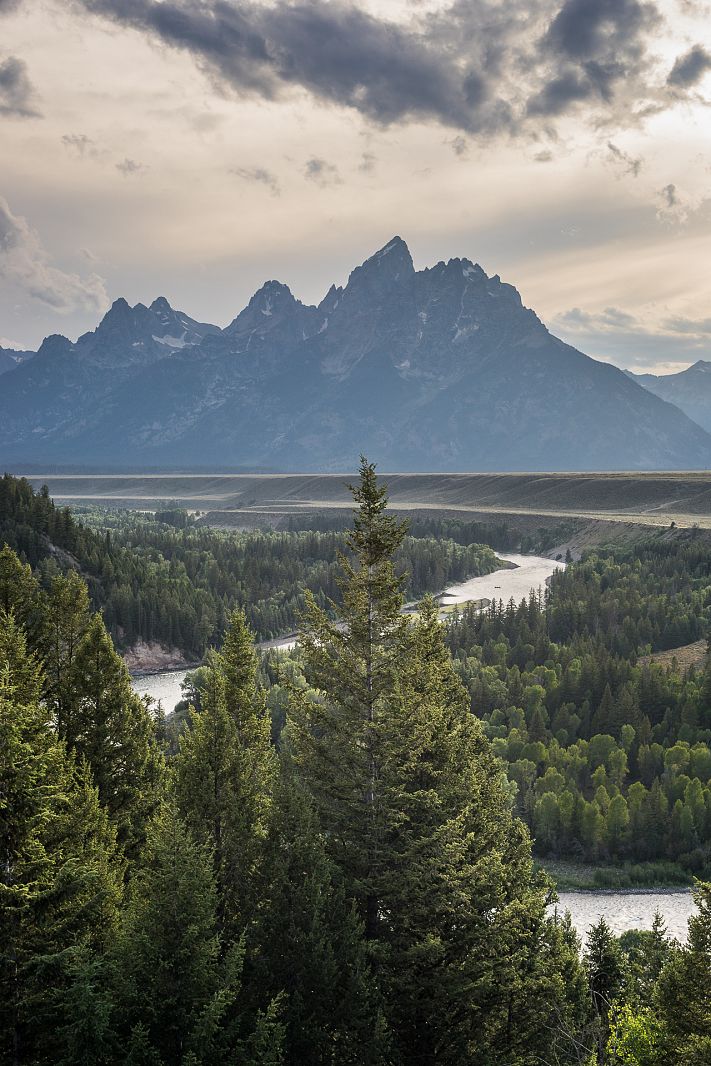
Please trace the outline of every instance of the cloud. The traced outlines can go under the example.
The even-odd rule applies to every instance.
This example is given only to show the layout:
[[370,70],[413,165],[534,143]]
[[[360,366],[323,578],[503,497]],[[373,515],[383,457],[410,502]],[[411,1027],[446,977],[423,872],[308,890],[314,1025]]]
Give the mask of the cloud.
[[94,273],[84,278],[76,274],[63,271],[51,265],[49,256],[39,237],[24,218],[13,214],[6,200],[0,196],[0,279],[32,298],[61,313],[69,313],[80,308],[95,311],[104,309],[109,303],[103,280]]
[[0,115],[25,118],[41,117],[34,104],[35,91],[28,74],[26,64],[17,57],[11,56],[0,62]]
[[125,177],[133,176],[145,172],[148,168],[143,164],[127,157],[122,161],[115,164],[116,169]]
[[461,135],[456,135],[449,143],[456,157],[460,159],[464,159],[468,158],[469,150],[467,139]]
[[674,183],[669,183],[658,192],[658,200],[657,217],[661,222],[677,224],[685,224],[703,201],[698,199],[694,200],[688,193],[681,189]]
[[74,152],[81,158],[87,157],[96,158],[98,154],[97,146],[93,140],[84,134],[64,134],[61,139],[63,145],[69,150]]
[[556,316],[551,323],[551,330],[589,354],[623,366],[655,372],[660,370],[677,371],[683,369],[699,358],[708,358],[711,354],[711,319],[696,320],[677,316],[654,322],[648,314],[640,317],[616,307],[608,307],[601,310],[589,311],[575,307]]
[[261,167],[255,167],[253,168],[235,168],[230,171],[244,181],[251,183],[261,184],[267,187],[274,196],[280,195],[281,189],[276,176],[266,169]]
[[701,45],[697,44],[690,49],[687,53],[677,58],[667,78],[667,85],[682,88],[688,88],[698,83],[707,71],[711,69],[711,56]]
[[621,166],[625,172],[636,178],[639,174],[643,164],[642,158],[634,158],[611,142],[608,142],[607,147],[612,162]]
[[[661,17],[655,3],[632,0],[565,0],[553,18],[540,44],[541,50],[556,61],[552,77],[529,102],[528,110],[531,115],[557,116],[584,102],[599,106],[605,106],[614,113],[615,94],[619,86],[639,79],[648,64],[647,41],[660,24]],[[647,94],[647,85],[642,80],[637,87],[639,99],[644,99]]]
[[557,316],[556,322],[561,323],[571,329],[578,330],[588,330],[593,329],[602,331],[615,330],[636,330],[640,327],[637,319],[632,315],[618,308],[608,307],[598,312],[587,312],[575,307]]
[[304,169],[304,175],[306,179],[311,181],[323,188],[343,183],[336,166],[320,158],[314,157],[306,162]]
[[694,336],[700,338],[711,338],[711,318],[701,319],[691,319],[680,316],[676,316],[666,320],[663,324],[663,327],[670,332]]
[[377,162],[377,158],[372,152],[364,152],[361,157],[361,161],[358,166],[358,170],[362,173],[372,173],[374,170]]
[[[469,135],[528,134],[542,118],[549,120],[584,105],[625,126],[645,112],[655,94],[645,78],[652,60],[648,44],[661,25],[656,3],[635,0],[499,0],[450,0],[449,6],[433,11],[416,9],[404,22],[372,14],[352,0],[274,0],[268,4],[250,0],[73,0],[89,12],[143,32],[164,45],[188,52],[215,83],[238,94],[276,100],[304,90],[320,102],[354,109],[367,121],[381,126],[412,121],[434,121]],[[617,102],[618,90],[624,97],[624,107]]]
[[0,15],[11,13],[19,8],[20,0],[0,0]]

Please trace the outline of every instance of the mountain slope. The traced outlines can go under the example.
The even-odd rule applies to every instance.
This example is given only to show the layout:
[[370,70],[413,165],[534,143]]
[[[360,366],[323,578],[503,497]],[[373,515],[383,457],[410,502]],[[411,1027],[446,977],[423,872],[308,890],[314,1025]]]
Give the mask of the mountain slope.
[[676,405],[690,418],[706,430],[711,432],[711,361],[699,360],[687,369],[676,374],[664,375],[655,375],[649,374],[639,375],[629,374],[635,381],[659,397]]
[[34,351],[18,350],[0,347],[0,375],[15,369],[23,362],[27,361],[35,355]]
[[31,363],[12,372],[12,387],[0,397],[0,455],[1,459],[183,467],[230,466],[307,470],[351,469],[362,450],[386,468],[404,470],[701,469],[711,465],[711,437],[673,406],[653,395],[616,368],[593,360],[552,336],[514,288],[462,258],[416,272],[406,243],[396,237],[352,272],[344,288],[332,287],[318,307],[303,305],[281,282],[268,281],[226,329],[199,325],[159,300],[149,308],[117,302],[96,331],[73,344],[62,338],[49,338]]

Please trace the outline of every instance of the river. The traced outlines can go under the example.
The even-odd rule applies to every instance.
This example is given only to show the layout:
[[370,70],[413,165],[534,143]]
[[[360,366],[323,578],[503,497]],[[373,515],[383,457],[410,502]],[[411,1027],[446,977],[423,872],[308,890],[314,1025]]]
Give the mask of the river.
[[[513,597],[517,602],[528,596],[530,591],[543,586],[554,571],[564,564],[546,558],[528,555],[499,553],[499,558],[514,565],[509,569],[500,570],[445,589],[441,598],[442,605],[446,606],[478,599],[502,599],[505,603]],[[149,695],[161,703],[164,711],[169,714],[182,697],[181,684],[188,670],[169,670],[152,674],[134,675],[133,682],[134,690],[141,695]],[[280,639],[266,642],[260,646],[265,650],[269,648],[287,650],[294,647],[295,636],[291,634]]]
[[[657,908],[665,919],[669,934],[681,940],[685,938],[687,921],[694,908],[690,894],[687,890],[656,891],[581,891],[560,893],[560,910],[570,910],[577,932],[584,939],[587,929],[603,915],[616,934],[632,928],[650,928]],[[517,602],[529,595],[531,589],[543,587],[555,570],[564,564],[544,557],[498,553],[501,559],[514,564],[514,568],[501,570],[449,587],[444,591],[441,602],[445,606],[480,599],[501,599],[505,603],[513,597]],[[165,712],[169,714],[182,697],[181,684],[188,670],[170,670],[158,673],[133,677],[134,689],[141,695],[147,694],[160,701]],[[291,635],[280,640],[267,642],[267,646],[286,649],[293,646],[295,638]]]
[[668,935],[682,941],[686,938],[688,919],[695,910],[690,890],[655,890],[643,891],[582,891],[560,892],[559,911],[569,910],[576,929],[583,942],[589,927],[603,916],[616,936],[629,929],[651,929],[655,911],[659,911],[666,924]]
[[444,607],[479,599],[501,600],[506,603],[512,598],[518,603],[529,595],[531,589],[542,588],[554,572],[565,565],[561,562],[542,557],[528,555],[497,553],[499,558],[513,565],[511,569],[499,570],[483,576],[472,578],[460,584],[451,586],[444,591],[440,600]]

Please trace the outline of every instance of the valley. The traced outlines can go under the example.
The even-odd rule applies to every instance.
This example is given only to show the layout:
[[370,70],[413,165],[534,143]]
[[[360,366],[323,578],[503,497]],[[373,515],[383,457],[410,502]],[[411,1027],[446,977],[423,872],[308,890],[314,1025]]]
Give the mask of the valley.
[[[711,529],[711,471],[684,472],[528,473],[387,473],[391,509],[400,512],[427,512],[485,520],[499,517],[523,530],[556,526],[563,520],[578,519],[574,537],[581,545],[629,539],[639,534],[638,526],[692,528]],[[151,473],[46,473],[25,472],[35,489],[46,483],[57,502],[75,507],[92,504],[119,508],[148,509],[172,505],[200,513],[200,524],[225,528],[286,527],[294,517],[351,508],[347,485],[353,474],[307,474]]]

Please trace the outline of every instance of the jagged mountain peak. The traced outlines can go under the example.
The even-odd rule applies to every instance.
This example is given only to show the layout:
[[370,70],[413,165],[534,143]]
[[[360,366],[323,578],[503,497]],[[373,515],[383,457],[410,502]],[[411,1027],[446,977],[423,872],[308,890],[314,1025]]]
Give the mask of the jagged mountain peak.
[[369,257],[350,274],[346,289],[356,287],[364,281],[369,285],[374,285],[392,282],[404,281],[415,273],[414,265],[411,254],[407,245],[399,236],[396,236],[385,245]]
[[[348,468],[362,451],[390,470],[542,469],[647,469],[707,467],[711,461],[711,437],[669,403],[664,403],[612,366],[596,362],[551,335],[514,288],[469,259],[457,257],[416,272],[406,242],[396,236],[352,271],[345,288],[331,286],[317,309],[297,300],[287,285],[273,279],[262,285],[226,330],[200,325],[159,297],[148,307],[117,299],[97,329],[72,345],[64,338],[47,339],[42,350],[57,354],[11,370],[0,394],[0,444],[3,456],[60,461],[130,461],[135,464],[200,466],[216,462],[303,470]],[[711,378],[702,359],[695,377],[686,377],[688,395],[700,396]]]

